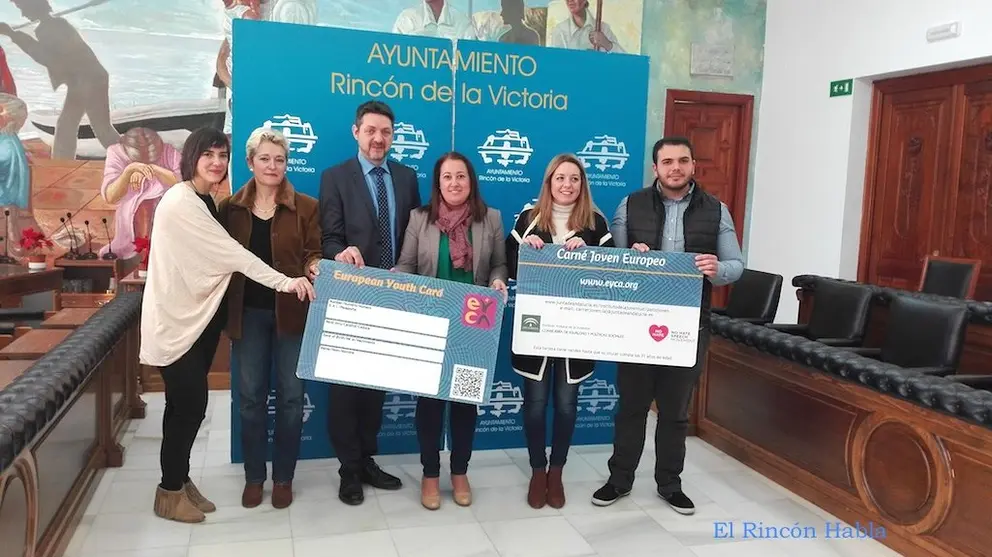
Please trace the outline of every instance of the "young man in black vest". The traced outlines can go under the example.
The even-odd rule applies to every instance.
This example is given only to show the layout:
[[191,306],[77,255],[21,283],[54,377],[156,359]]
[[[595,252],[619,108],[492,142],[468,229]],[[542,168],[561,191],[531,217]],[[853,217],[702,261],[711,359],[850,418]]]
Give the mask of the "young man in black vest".
[[706,276],[703,286],[696,365],[690,368],[619,363],[617,375],[619,405],[615,420],[614,452],[609,462],[610,476],[607,483],[593,494],[592,503],[605,507],[629,494],[644,446],[647,416],[652,400],[657,400],[658,415],[655,439],[657,493],[676,511],[682,514],[694,514],[694,503],[682,492],[680,476],[683,469],[690,398],[703,366],[709,339],[709,313],[711,288],[732,283],[740,278],[744,268],[743,258],[731,216],[723,203],[703,190],[693,179],[695,163],[691,143],[685,138],[662,138],[653,148],[653,169],[656,179],[653,185],[630,195],[621,202],[614,217],[611,230],[617,247],[628,247],[642,252],[650,250],[696,253],[696,266]]

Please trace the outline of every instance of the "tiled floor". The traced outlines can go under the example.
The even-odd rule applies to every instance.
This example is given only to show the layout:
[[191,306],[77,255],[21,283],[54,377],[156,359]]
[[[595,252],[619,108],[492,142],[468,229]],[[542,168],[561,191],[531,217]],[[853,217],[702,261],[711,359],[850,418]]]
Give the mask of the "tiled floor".
[[[239,465],[229,464],[230,394],[212,393],[207,421],[194,447],[191,476],[219,508],[203,525],[185,525],[159,520],[152,512],[153,493],[159,476],[158,459],[163,401],[161,395],[145,395],[150,407],[147,419],[133,422],[126,436],[127,458],[123,468],[106,471],[66,554],[70,557],[266,557],[340,555],[452,557],[456,556],[553,557],[588,556],[647,557],[790,556],[802,553],[814,557],[896,555],[874,540],[824,540],[825,524],[837,520],[694,437],[689,440],[684,482],[685,492],[697,502],[697,515],[686,518],[671,511],[655,493],[652,478],[653,452],[649,441],[632,496],[604,509],[590,505],[589,498],[604,480],[610,446],[574,447],[565,474],[568,503],[561,511],[547,508],[535,512],[523,501],[529,474],[525,449],[474,452],[469,474],[475,500],[470,508],[459,508],[447,497],[439,511],[430,512],[419,506],[419,459],[417,455],[381,457],[377,460],[390,472],[401,476],[406,486],[399,492],[368,491],[364,505],[350,508],[337,501],[337,461],[301,461],[295,481],[296,501],[288,510],[276,511],[267,502],[252,511],[239,506],[244,472]],[[763,522],[765,526],[814,526],[818,539],[742,540],[741,521]],[[717,539],[714,535],[716,521],[736,521],[736,539]]]

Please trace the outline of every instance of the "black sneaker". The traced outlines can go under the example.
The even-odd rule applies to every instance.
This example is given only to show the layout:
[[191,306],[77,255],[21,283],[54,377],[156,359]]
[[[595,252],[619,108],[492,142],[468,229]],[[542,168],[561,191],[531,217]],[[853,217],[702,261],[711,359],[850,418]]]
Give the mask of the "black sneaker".
[[594,493],[591,501],[594,505],[603,507],[611,505],[621,498],[630,494],[630,490],[622,491],[609,483],[607,483]]
[[667,495],[659,492],[659,496],[664,499],[673,510],[678,513],[684,515],[692,515],[695,511],[695,505],[682,491],[678,491]]

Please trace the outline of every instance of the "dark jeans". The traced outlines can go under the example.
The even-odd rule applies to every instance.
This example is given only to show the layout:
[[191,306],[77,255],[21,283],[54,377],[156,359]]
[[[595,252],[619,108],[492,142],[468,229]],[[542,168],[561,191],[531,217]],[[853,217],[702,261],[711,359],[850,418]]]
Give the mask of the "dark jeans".
[[176,361],[160,369],[164,382],[166,403],[163,419],[163,438],[160,451],[160,462],[162,475],[160,488],[171,491],[181,490],[189,477],[189,462],[191,450],[202,422],[205,417],[208,399],[208,383],[207,376],[218,345],[221,329],[221,321],[215,318],[187,352]]
[[554,399],[554,407],[551,444],[550,466],[560,467],[565,465],[575,427],[577,411],[578,384],[567,383],[568,378],[563,359],[549,359],[541,382],[525,378],[523,387],[523,402],[524,424],[531,468],[544,469],[549,463],[546,453],[546,409],[553,385]]
[[681,490],[680,475],[683,469],[686,450],[685,445],[688,423],[688,410],[692,394],[700,376],[709,342],[709,330],[701,329],[699,335],[696,366],[689,368],[619,363],[617,372],[618,408],[615,418],[614,451],[608,463],[610,474],[609,483],[622,491],[630,490],[644,447],[647,416],[652,400],[657,401],[658,413],[655,440],[656,465],[655,478],[659,493],[667,495]]
[[449,406],[449,422],[451,430],[452,443],[450,459],[451,475],[466,475],[471,455],[477,417],[477,406],[471,404],[451,402],[419,396],[417,403],[416,416],[416,426],[424,478],[437,478],[440,474],[440,452],[442,441],[442,430],[445,406]]
[[242,429],[241,436],[246,482],[260,484],[267,480],[268,418],[268,401],[272,371],[270,366],[274,363],[276,395],[272,480],[277,483],[288,483],[293,480],[300,449],[303,419],[304,383],[295,376],[302,342],[302,335],[279,335],[276,330],[275,311],[244,307],[241,339],[233,341],[233,350],[237,353],[240,364],[240,389],[239,406]]
[[332,383],[329,387],[328,431],[332,446],[341,464],[339,473],[342,477],[358,475],[363,468],[377,453],[377,438],[382,422],[382,411],[386,392],[377,390]]

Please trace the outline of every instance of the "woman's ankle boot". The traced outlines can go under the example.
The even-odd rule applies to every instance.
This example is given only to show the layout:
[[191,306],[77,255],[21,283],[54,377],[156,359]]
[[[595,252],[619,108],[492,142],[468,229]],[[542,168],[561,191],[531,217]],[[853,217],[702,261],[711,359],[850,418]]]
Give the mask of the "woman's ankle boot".
[[563,468],[559,466],[553,466],[549,468],[547,479],[547,504],[553,508],[560,509],[565,505],[565,496],[564,487],[562,481],[562,476]]
[[533,508],[538,509],[543,508],[547,501],[548,477],[546,470],[542,469],[533,469],[532,477],[530,481],[527,498],[528,504]]

